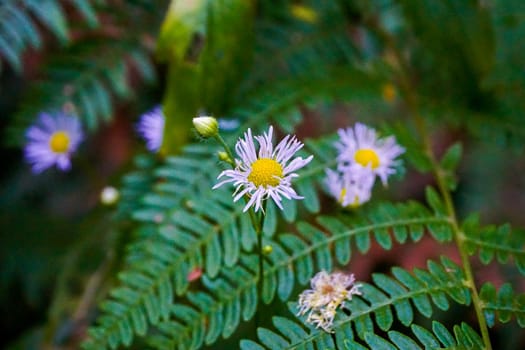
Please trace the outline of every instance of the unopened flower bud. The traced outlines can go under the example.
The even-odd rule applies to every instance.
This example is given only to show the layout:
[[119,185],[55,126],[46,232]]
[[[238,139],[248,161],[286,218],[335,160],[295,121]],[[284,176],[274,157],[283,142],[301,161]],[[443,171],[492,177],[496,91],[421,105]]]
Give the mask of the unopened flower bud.
[[193,124],[199,135],[205,138],[216,136],[218,133],[219,128],[217,120],[213,117],[208,116],[199,117],[193,118]]
[[109,186],[107,186],[101,191],[100,196],[100,200],[102,204],[107,205],[111,205],[115,204],[118,200],[120,196],[119,192],[116,188]]
[[227,153],[228,152],[220,151],[217,154],[219,160],[224,161],[229,163],[233,162]]
[[274,248],[270,245],[265,245],[263,248],[263,253],[264,255],[268,255],[272,253],[273,249]]

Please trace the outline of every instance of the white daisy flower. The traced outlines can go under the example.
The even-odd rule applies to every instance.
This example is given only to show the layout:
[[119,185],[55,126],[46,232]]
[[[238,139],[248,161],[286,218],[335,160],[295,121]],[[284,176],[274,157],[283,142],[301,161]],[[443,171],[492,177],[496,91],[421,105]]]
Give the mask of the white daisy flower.
[[363,167],[370,166],[374,174],[378,175],[384,185],[386,185],[388,176],[395,173],[396,157],[404,153],[405,149],[397,144],[395,138],[392,136],[380,139],[377,135],[375,130],[357,122],[353,128],[341,129],[337,130],[341,140],[335,145],[339,152],[338,159],[338,169],[344,172],[357,165]]
[[280,209],[282,209],[281,196],[290,199],[302,199],[291,186],[292,179],[299,176],[294,172],[305,166],[312,160],[313,156],[306,158],[297,157],[290,161],[294,154],[303,147],[303,143],[297,140],[295,136],[288,135],[274,148],[272,142],[273,129],[271,125],[268,132],[255,137],[259,145],[259,151],[257,152],[250,128],[236,144],[235,150],[240,159],[235,160],[236,165],[235,169],[222,171],[218,178],[225,176],[229,178],[216,184],[213,190],[227,183],[233,183],[236,188],[234,195],[234,203],[247,194],[250,198],[244,209],[244,213],[253,205],[256,211],[262,208],[262,202],[270,197]]
[[369,167],[354,168],[352,171],[347,171],[343,173],[338,172],[330,169],[326,169],[326,174],[325,183],[330,194],[340,203],[342,207],[346,207],[355,208],[370,200],[375,179],[375,175]]
[[329,274],[325,271],[321,271],[314,276],[311,280],[311,285],[312,289],[305,290],[300,294],[298,304],[298,315],[303,315],[309,312],[306,321],[329,332],[332,325],[338,307],[343,306],[346,300],[351,300],[353,295],[361,295],[359,289],[361,285],[355,283],[355,278],[353,274],[334,273]]
[[136,128],[141,137],[145,139],[147,149],[153,152],[157,152],[160,148],[162,144],[164,131],[165,119],[161,106],[158,106],[145,113],[141,116]]
[[33,173],[39,173],[56,164],[57,168],[61,170],[66,171],[71,168],[71,163],[70,159],[83,139],[83,133],[79,120],[75,117],[60,113],[51,114],[47,113],[41,113],[38,118],[37,122],[26,131],[26,137],[27,141],[24,152],[25,158],[31,165]]

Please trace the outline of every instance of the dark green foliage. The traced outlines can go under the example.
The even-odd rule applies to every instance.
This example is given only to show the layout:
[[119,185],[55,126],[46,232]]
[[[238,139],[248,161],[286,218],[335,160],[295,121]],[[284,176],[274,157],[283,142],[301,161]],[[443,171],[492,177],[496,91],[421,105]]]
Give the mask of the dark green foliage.
[[[23,69],[21,57],[28,47],[35,49],[42,49],[42,36],[39,32],[38,25],[41,25],[54,34],[59,40],[63,44],[69,41],[70,35],[65,12],[59,0],[25,0],[21,1],[13,0],[4,0],[0,5],[0,56],[3,56],[17,72],[21,73]],[[72,2],[76,9],[90,27],[96,27],[99,23],[93,5],[93,1],[87,0],[76,0]]]
[[[13,64],[20,64],[19,57],[26,45],[21,45],[28,40],[35,44],[40,41],[40,35],[33,22],[33,15],[60,38],[64,46],[59,53],[46,56],[44,68],[22,96],[8,131],[7,144],[19,146],[24,143],[24,133],[27,127],[34,122],[39,113],[61,111],[78,116],[86,129],[91,132],[112,120],[117,101],[128,101],[136,97],[137,82],[141,80],[151,84],[156,81],[156,71],[151,58],[151,49],[137,38],[157,31],[165,1],[161,0],[152,2],[156,9],[136,2],[123,2],[117,7],[108,5],[103,1],[76,0],[71,2],[87,22],[89,27],[77,25],[74,39],[69,42],[69,32],[65,18],[65,13],[59,1],[53,0],[38,1],[25,0],[20,2],[10,1],[0,5],[0,18],[3,14],[11,21],[18,21],[12,26],[5,24],[12,36],[15,31],[22,31],[15,36],[20,39],[21,46],[16,58],[17,62],[7,59]],[[98,24],[101,15],[114,26],[114,30],[118,30],[118,38],[108,38],[106,33],[92,33]],[[129,21],[134,21],[137,17],[141,18],[142,26],[129,26]],[[0,27],[0,55],[2,51],[2,32]]]
[[[21,102],[21,108],[15,117],[19,124],[13,127],[10,133],[19,137],[23,134],[23,130],[31,123],[40,111],[54,111],[63,109],[80,116],[87,129],[93,132],[100,124],[109,122],[113,117],[114,101],[115,96],[121,100],[133,98],[131,83],[128,78],[128,69],[134,69],[139,73],[140,77],[151,83],[155,80],[155,75],[151,60],[144,49],[134,47],[133,44],[120,41],[116,43],[101,43],[96,41],[91,43],[85,42],[72,46],[58,58],[49,62],[45,74],[45,79],[34,85]],[[100,50],[104,50],[106,54],[100,56]],[[17,140],[20,145],[23,140]]]

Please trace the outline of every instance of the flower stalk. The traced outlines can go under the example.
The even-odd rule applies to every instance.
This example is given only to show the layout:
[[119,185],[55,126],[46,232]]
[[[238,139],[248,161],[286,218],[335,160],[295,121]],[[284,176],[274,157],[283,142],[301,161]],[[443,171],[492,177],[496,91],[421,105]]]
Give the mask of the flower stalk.
[[[258,300],[262,302],[262,294],[264,286],[264,249],[262,239],[263,234],[262,229],[263,229],[266,205],[264,201],[263,206],[262,213],[258,216],[253,207],[254,206],[249,207],[248,211],[252,225],[256,233],[257,237],[258,265],[259,263],[258,276]],[[230,149],[228,145],[220,135],[218,132],[214,137],[219,143],[223,148],[227,156],[228,160],[224,160],[234,169],[235,167],[234,158]],[[256,324],[259,324],[258,313],[256,315]],[[249,199],[245,196],[245,200],[248,204]]]
[[390,34],[376,24],[369,23],[373,31],[385,42],[387,47],[392,50],[398,65],[398,75],[399,83],[405,102],[414,122],[420,137],[424,151],[431,165],[433,174],[436,180],[437,185],[444,202],[447,213],[451,223],[455,242],[460,255],[461,263],[465,276],[465,285],[471,290],[472,300],[485,349],[492,350],[487,324],[482,309],[482,303],[477,290],[471,265],[465,244],[465,235],[461,230],[457,218],[456,212],[450,192],[447,187],[444,176],[445,173],[435,155],[431,145],[431,140],[426,127],[424,119],[419,112],[418,101],[416,90],[411,80],[408,66]]

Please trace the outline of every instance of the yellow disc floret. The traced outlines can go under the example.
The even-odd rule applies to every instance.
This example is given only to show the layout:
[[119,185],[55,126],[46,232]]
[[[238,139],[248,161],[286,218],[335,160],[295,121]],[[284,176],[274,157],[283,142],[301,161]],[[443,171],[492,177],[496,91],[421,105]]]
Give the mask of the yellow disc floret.
[[359,150],[355,152],[354,157],[355,161],[365,167],[369,165],[370,164],[372,168],[373,169],[377,168],[380,164],[380,160],[379,157],[375,151],[371,149],[359,149]]
[[70,138],[67,132],[63,131],[57,131],[52,134],[50,139],[49,141],[49,145],[52,151],[56,153],[64,153],[68,151],[69,146],[70,142]]
[[[355,194],[354,201],[354,202],[347,205],[345,206],[348,207],[354,209],[360,206],[359,197],[356,195]],[[346,188],[343,188],[340,193],[339,200],[338,200],[341,205],[343,205],[347,190]]]
[[339,199],[338,200],[340,204],[343,204],[345,196],[346,196],[347,189],[346,188],[342,188],[341,192],[340,193]]
[[274,187],[280,184],[280,180],[283,176],[283,169],[281,165],[276,161],[272,159],[268,158],[261,158],[252,163],[251,169],[252,168],[251,172],[248,177],[248,181],[252,182],[256,187],[263,186],[265,187],[272,186]]

